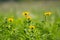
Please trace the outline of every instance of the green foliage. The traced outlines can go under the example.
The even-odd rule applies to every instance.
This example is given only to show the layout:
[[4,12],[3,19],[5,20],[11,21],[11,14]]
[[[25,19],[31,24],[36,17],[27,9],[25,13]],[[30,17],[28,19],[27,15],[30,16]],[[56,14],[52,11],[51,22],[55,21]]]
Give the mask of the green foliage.
[[[6,17],[0,16],[0,40],[60,40],[60,17],[58,16],[58,18],[56,17],[57,15],[52,13],[52,15],[51,16],[47,16],[47,19],[45,20],[44,14],[40,14],[40,16],[41,16],[39,20],[39,17],[32,18],[31,20],[27,20],[25,17],[23,18],[18,19],[17,17],[14,17],[14,19],[13,22],[8,22],[7,19],[10,17],[5,18]],[[35,26],[35,29],[31,29],[29,28],[30,25],[34,25]],[[35,13],[35,14],[40,13],[40,12],[36,12],[32,10],[32,13]],[[41,11],[41,13],[43,13],[43,11]],[[51,18],[53,18],[53,20]],[[38,15],[39,16],[39,15]],[[41,15],[42,15],[42,16]],[[41,18],[42,18],[42,19]]]

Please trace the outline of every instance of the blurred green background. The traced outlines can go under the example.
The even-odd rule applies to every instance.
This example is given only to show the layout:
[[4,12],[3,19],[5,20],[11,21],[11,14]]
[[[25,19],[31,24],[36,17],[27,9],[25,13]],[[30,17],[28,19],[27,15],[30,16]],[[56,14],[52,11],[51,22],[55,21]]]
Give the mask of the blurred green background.
[[[36,15],[40,16],[40,14],[48,11],[53,11],[53,13],[56,12],[60,13],[59,9],[60,11],[60,1],[56,1],[52,0],[53,1],[49,0],[50,1],[46,0],[35,0],[37,1],[33,0],[24,0],[26,1],[20,0],[0,0],[0,17],[1,15],[4,16],[14,16],[12,15],[19,17],[20,17],[22,12],[27,11],[29,11],[33,16],[33,14]],[[18,2],[17,3],[17,1],[18,1]]]
[[0,0],[1,1],[60,1],[58,0]]

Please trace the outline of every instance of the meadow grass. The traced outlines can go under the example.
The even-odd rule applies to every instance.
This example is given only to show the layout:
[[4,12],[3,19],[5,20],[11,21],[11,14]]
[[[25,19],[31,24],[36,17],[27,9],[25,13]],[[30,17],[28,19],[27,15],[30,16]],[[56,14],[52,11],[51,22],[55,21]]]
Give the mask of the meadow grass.
[[[15,14],[10,15],[6,16],[2,15],[0,17],[0,40],[60,40],[60,18],[58,14],[60,13],[54,10],[53,12],[50,8],[49,12],[50,10],[51,14],[52,15],[48,16],[46,15],[45,17],[44,13],[49,11],[45,10],[41,10],[35,11],[36,10],[31,10],[29,16],[32,16],[30,17],[32,18],[28,19],[23,15],[22,14],[21,12],[21,17],[17,17],[17,15]],[[9,12],[8,11],[8,13],[9,13]],[[12,11],[12,13],[13,13],[13,12]],[[14,13],[15,13],[15,12],[14,11]],[[9,20],[9,18],[10,18],[10,19]]]

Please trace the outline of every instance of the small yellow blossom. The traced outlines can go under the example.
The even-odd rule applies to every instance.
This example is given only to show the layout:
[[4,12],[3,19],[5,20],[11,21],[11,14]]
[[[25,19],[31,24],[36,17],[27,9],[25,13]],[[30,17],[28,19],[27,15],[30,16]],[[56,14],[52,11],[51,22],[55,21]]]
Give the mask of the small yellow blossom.
[[29,14],[29,12],[23,12],[24,17],[25,16],[28,16]]
[[35,29],[35,26],[32,25],[28,27],[31,29]]
[[13,22],[13,18],[8,18],[9,23],[10,22]]
[[47,12],[43,15],[48,16],[52,15],[51,14],[51,12]]
[[30,18],[31,20],[31,16],[30,16],[25,17],[29,20]]

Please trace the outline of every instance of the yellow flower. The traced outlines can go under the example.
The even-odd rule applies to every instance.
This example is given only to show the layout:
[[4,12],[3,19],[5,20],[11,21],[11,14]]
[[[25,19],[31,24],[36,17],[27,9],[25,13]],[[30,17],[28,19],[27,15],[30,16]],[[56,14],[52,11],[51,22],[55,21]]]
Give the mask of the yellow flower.
[[51,12],[47,12],[46,11],[45,16],[50,16],[51,14]]
[[24,17],[25,16],[28,16],[29,14],[29,12],[23,12]]
[[13,18],[8,18],[9,23],[10,22],[13,22]]
[[28,27],[31,29],[35,29],[35,26],[32,25]]
[[31,20],[31,16],[30,16],[25,17],[29,20],[30,18]]

